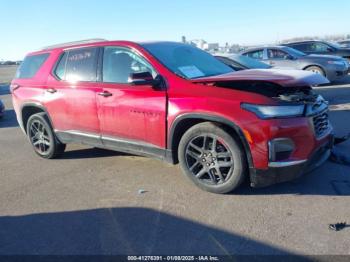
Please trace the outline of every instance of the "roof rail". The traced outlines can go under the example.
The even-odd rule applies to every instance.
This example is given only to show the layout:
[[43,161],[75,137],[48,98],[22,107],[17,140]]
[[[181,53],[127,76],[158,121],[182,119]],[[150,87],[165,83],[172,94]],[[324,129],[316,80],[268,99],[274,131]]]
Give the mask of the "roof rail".
[[57,44],[49,46],[44,47],[40,50],[47,50],[57,48],[63,47],[67,47],[75,45],[84,44],[94,43],[96,42],[107,41],[106,39],[98,38],[94,38],[92,39],[88,39],[77,41],[68,42],[59,44]]

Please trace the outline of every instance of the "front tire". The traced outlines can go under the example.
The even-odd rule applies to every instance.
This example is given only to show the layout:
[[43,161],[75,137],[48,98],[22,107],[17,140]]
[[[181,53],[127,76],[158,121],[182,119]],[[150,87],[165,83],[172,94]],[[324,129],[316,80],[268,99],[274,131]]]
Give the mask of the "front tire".
[[54,133],[47,116],[45,113],[38,113],[33,115],[28,119],[27,126],[27,135],[31,143],[36,154],[43,158],[50,159],[59,157],[63,153],[65,149],[66,145],[59,142]]
[[245,154],[239,142],[222,128],[213,123],[205,122],[196,125],[190,128],[182,137],[179,144],[178,156],[181,168],[184,174],[195,184],[200,188],[209,192],[221,194],[230,192],[237,188],[244,180],[246,171],[246,161]]
[[321,67],[317,66],[310,66],[308,67],[304,70],[308,71],[318,74],[322,75],[322,76],[326,77],[326,75],[324,71]]

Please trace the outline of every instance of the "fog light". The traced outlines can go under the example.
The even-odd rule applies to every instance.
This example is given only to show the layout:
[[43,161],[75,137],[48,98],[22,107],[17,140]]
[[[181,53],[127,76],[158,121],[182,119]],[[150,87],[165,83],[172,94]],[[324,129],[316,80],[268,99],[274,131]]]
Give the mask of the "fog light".
[[294,142],[291,139],[287,138],[277,138],[272,140],[271,139],[268,143],[269,155],[269,161],[272,162],[284,160],[289,158],[293,152],[295,148]]

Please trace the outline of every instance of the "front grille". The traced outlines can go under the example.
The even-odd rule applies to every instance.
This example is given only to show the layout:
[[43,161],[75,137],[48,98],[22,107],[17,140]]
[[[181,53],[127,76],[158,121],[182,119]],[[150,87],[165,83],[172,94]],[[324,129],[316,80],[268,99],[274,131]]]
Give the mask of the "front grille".
[[329,121],[328,112],[326,111],[323,112],[313,117],[313,122],[315,134],[317,138],[322,137],[329,129]]

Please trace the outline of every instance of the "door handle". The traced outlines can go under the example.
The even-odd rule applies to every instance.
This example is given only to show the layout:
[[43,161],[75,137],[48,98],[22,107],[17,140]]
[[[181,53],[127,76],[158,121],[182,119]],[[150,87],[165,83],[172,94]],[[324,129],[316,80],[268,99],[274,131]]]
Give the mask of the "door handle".
[[50,88],[45,90],[48,92],[51,93],[56,93],[57,91],[57,90],[53,88]]
[[97,94],[104,97],[108,97],[113,95],[113,94],[107,91],[103,91],[103,92]]

